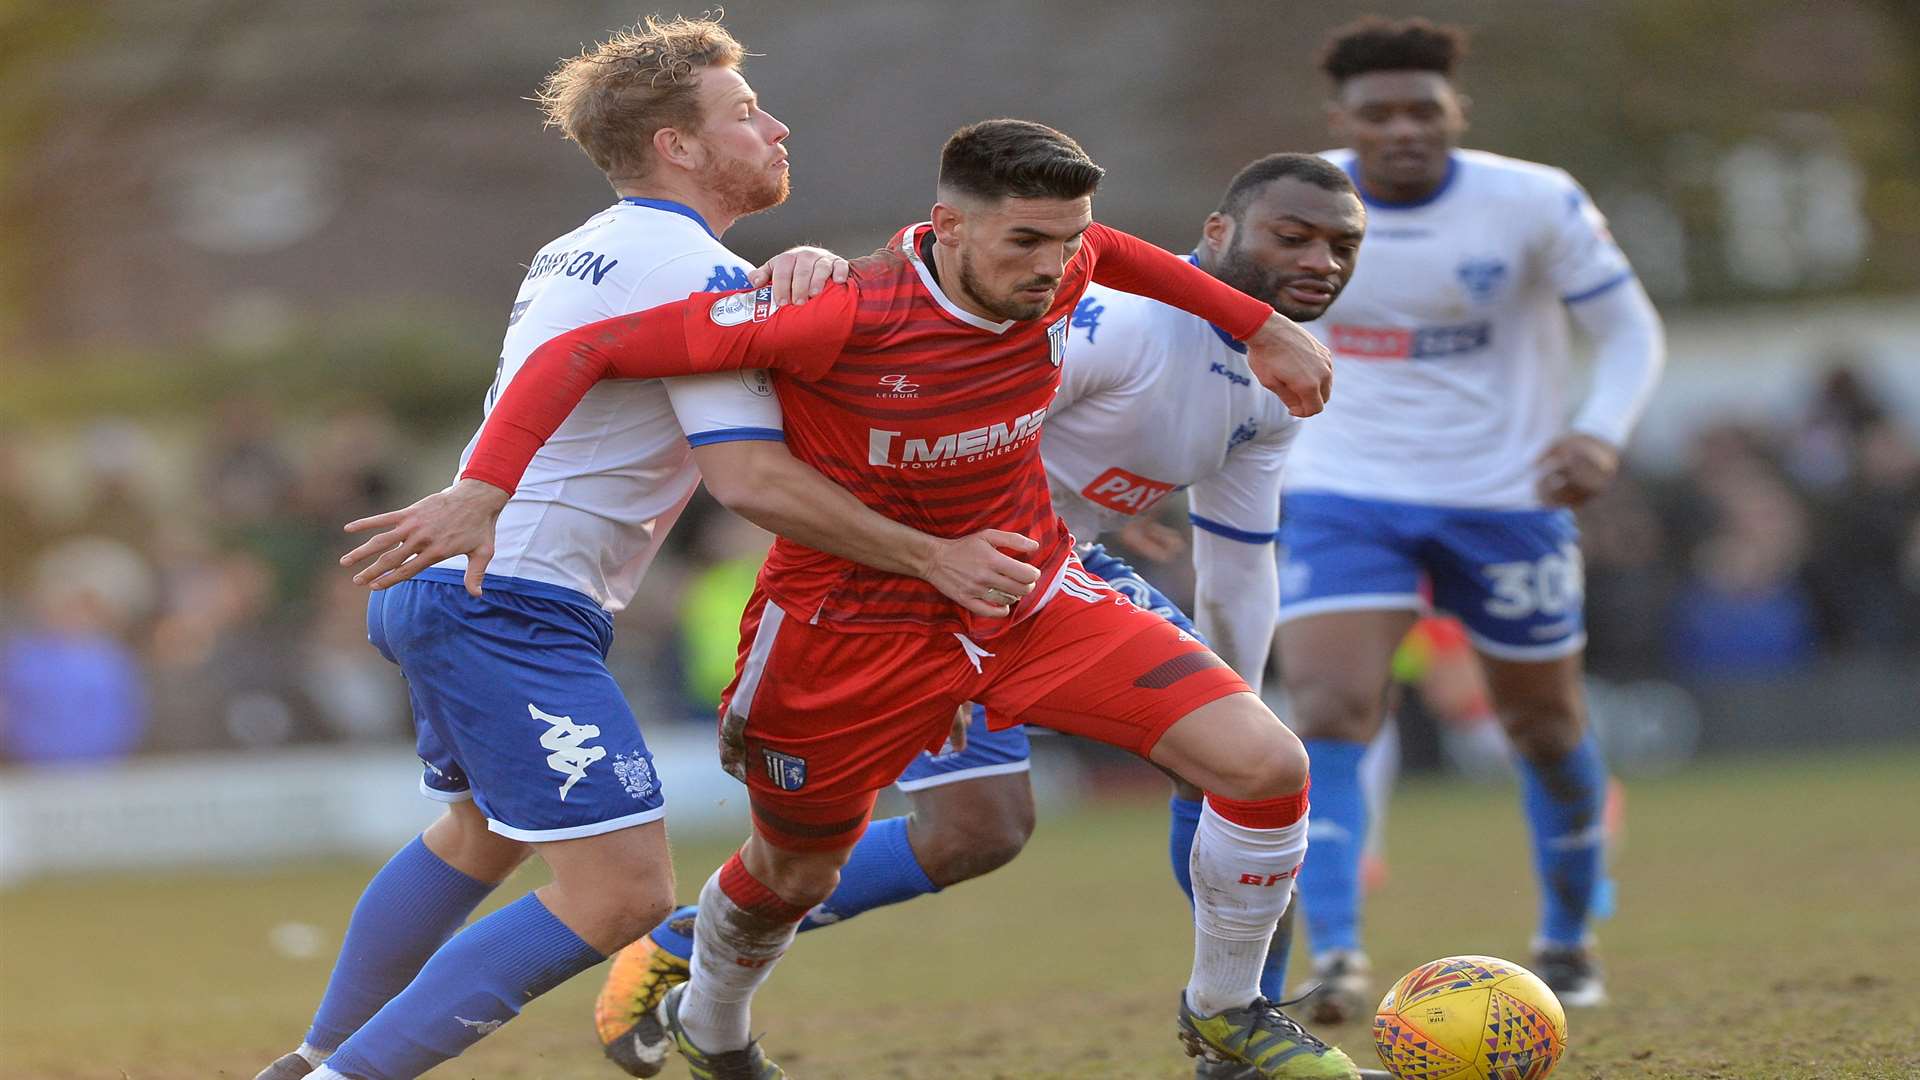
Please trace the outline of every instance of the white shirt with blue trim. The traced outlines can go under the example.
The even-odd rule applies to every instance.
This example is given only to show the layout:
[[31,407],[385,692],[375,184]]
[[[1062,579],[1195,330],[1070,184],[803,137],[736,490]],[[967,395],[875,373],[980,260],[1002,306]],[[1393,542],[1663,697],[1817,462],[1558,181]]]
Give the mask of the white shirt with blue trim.
[[1300,426],[1276,397],[1253,380],[1243,346],[1201,318],[1147,298],[1096,285],[1089,288],[1073,315],[1060,388],[1046,420],[1041,448],[1056,507],[1078,540],[1090,540],[1146,511],[1174,491],[1190,488],[1189,503],[1196,528],[1252,543],[1272,542],[1277,528],[1280,465]]
[[[489,573],[542,582],[580,591],[611,612],[630,602],[666,534],[700,482],[689,445],[733,439],[783,439],[780,410],[765,372],[757,370],[670,380],[608,380],[595,385],[536,455],[498,521]],[[511,309],[497,376],[485,399],[487,412],[537,345],[585,324],[683,299],[696,291],[747,287],[748,265],[721,244],[696,212],[678,203],[625,198],[540,250],[531,263]],[[478,432],[460,457],[463,470],[478,438]],[[438,565],[464,569],[464,555]]]
[[[1432,196],[1413,205],[1384,204],[1369,198],[1369,228],[1354,277],[1325,315],[1308,327],[1334,354],[1333,394],[1325,410],[1304,427],[1287,468],[1286,490],[1329,492],[1377,500],[1472,508],[1536,509],[1537,458],[1568,426],[1572,353],[1567,309],[1633,282],[1632,270],[1593,202],[1570,175],[1559,169],[1477,151],[1454,151],[1447,179]],[[1340,149],[1325,156],[1353,173],[1353,151]]]

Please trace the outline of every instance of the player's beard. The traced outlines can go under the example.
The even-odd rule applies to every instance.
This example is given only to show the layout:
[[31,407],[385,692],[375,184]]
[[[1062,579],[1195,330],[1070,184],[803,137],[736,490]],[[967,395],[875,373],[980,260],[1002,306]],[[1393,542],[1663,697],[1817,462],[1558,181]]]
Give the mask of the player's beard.
[[[1037,319],[1044,315],[1051,305],[1052,297],[1044,301],[1020,302],[1009,298],[995,300],[975,273],[970,255],[963,247],[959,252],[959,267],[960,287],[972,300],[991,314],[1003,320],[1026,321]],[[1035,282],[1024,282],[1015,289],[1045,285],[1057,285],[1057,282]]]
[[734,217],[746,216],[778,205],[787,199],[790,188],[790,172],[784,169],[777,171],[736,158],[720,158],[704,169],[700,179],[703,187],[717,198],[723,210]]
[[1324,314],[1327,305],[1306,307],[1290,302],[1282,290],[1287,283],[1299,278],[1324,281],[1316,276],[1265,270],[1244,252],[1238,233],[1221,256],[1213,272],[1220,281],[1252,297],[1267,301],[1283,316],[1295,322],[1309,322]]

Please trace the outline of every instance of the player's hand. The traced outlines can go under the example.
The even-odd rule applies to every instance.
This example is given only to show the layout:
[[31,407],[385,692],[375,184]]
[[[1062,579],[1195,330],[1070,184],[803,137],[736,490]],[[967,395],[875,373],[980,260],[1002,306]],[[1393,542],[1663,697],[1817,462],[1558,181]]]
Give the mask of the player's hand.
[[1541,456],[1538,462],[1540,473],[1536,491],[1547,505],[1577,508],[1610,487],[1619,470],[1619,450],[1605,441],[1585,433],[1571,432],[1558,438]]
[[800,246],[782,253],[750,272],[747,280],[756,287],[772,284],[775,305],[802,306],[809,299],[819,294],[831,283],[844,283],[848,278],[849,262],[831,252],[810,246]]
[[1119,540],[1129,549],[1148,559],[1158,562],[1169,561],[1183,554],[1187,545],[1186,537],[1179,531],[1151,518],[1134,517],[1119,529]]
[[1331,394],[1333,371],[1332,357],[1327,348],[1299,325],[1276,313],[1246,342],[1250,369],[1261,384],[1280,398],[1293,416],[1308,417],[1321,412]]
[[989,528],[957,539],[937,541],[921,577],[971,613],[987,617],[1008,617],[1014,604],[1031,592],[1040,575],[1039,569],[1003,552],[1031,553],[1039,548],[1037,542],[1023,535]]
[[955,753],[964,752],[968,743],[968,732],[973,714],[973,702],[963,702],[958,708],[951,726],[949,738],[944,752]]
[[342,566],[350,567],[372,557],[374,562],[354,574],[353,582],[378,590],[390,587],[451,556],[465,554],[468,560],[464,583],[469,594],[479,597],[485,569],[494,552],[494,522],[510,497],[508,492],[482,481],[464,478],[445,490],[420,500],[406,508],[349,522],[344,528],[350,534],[384,529],[339,560]]

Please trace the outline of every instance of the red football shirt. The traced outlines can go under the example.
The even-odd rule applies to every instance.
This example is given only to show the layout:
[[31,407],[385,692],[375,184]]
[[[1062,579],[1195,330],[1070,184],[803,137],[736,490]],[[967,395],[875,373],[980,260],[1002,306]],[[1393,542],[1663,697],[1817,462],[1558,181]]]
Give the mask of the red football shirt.
[[854,262],[848,283],[797,306],[774,307],[768,291],[690,297],[688,301],[583,327],[544,344],[526,363],[544,372],[514,380],[493,413],[464,474],[511,490],[534,451],[598,377],[654,377],[747,367],[773,367],[791,452],[884,516],[949,539],[990,527],[1023,533],[1040,544],[1028,558],[1042,570],[1041,585],[1005,619],[974,617],[922,580],[875,570],[780,538],[762,568],[760,587],[794,618],[847,631],[959,632],[984,641],[1036,610],[1071,550],[1072,539],[1052,507],[1040,454],[1040,431],[1059,380],[1072,312],[1090,280],[1189,309],[1245,339],[1271,315],[1270,306],[1240,294],[1173,255],[1095,223],[1067,267],[1050,310],[1034,321],[993,321],[966,311],[948,298],[916,247],[925,223],[901,231],[886,251]]

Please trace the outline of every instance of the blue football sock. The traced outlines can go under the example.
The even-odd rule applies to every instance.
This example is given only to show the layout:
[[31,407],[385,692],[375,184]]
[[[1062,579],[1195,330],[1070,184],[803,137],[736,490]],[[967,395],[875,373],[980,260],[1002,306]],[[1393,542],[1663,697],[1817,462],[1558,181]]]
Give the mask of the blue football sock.
[[536,895],[529,895],[475,922],[440,948],[408,985],[327,1059],[328,1067],[355,1080],[409,1080],[459,1053],[515,1016],[527,1002],[605,958],[553,915]]
[[1520,762],[1524,808],[1532,836],[1535,869],[1542,889],[1541,941],[1556,945],[1577,945],[1582,942],[1602,879],[1606,770],[1595,738],[1591,732],[1561,761],[1544,766],[1524,759]]
[[418,836],[390,859],[368,884],[354,910],[334,969],[305,1041],[310,1046],[328,1050],[336,1048],[410,982],[430,956],[454,933],[495,886],[469,877],[443,861]]
[[1369,811],[1360,780],[1360,762],[1367,749],[1367,743],[1327,739],[1309,739],[1305,740],[1312,776],[1312,805],[1308,852],[1298,880],[1297,896],[1304,908],[1312,950],[1317,957],[1331,950],[1359,949],[1359,868],[1367,837]]
[[1291,952],[1293,920],[1283,915],[1270,942],[1260,975],[1259,984],[1261,995],[1271,1002],[1285,1001],[1286,977]]
[[1188,800],[1176,795],[1170,799],[1169,858],[1176,882],[1191,904],[1193,899],[1190,862],[1195,836],[1204,806],[1202,800]]
[[798,929],[804,931],[843,921],[866,911],[940,891],[928,877],[909,844],[907,817],[896,817],[873,822],[857,844],[843,868],[837,889],[801,922]]

